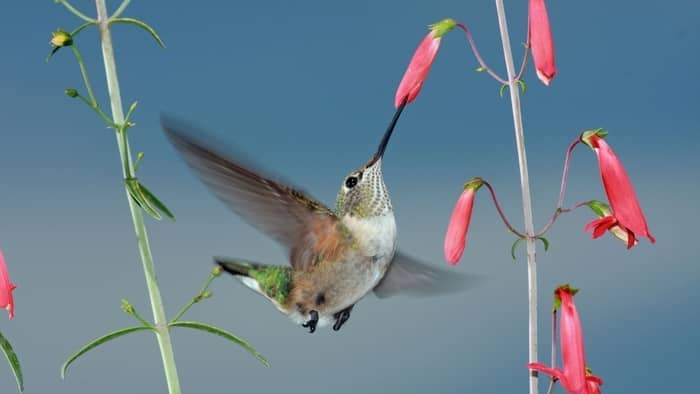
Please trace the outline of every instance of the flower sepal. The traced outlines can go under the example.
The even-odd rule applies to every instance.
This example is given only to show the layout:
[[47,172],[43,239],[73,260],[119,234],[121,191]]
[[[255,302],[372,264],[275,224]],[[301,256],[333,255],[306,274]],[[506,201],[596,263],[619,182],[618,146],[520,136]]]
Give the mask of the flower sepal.
[[580,137],[580,141],[582,142],[594,150],[598,145],[590,138],[595,135],[600,138],[605,138],[608,134],[608,132],[601,128],[589,130],[583,132]]
[[553,305],[552,312],[557,310],[561,307],[562,299],[561,301],[560,291],[570,293],[573,297],[579,292],[579,288],[572,288],[568,283],[560,286],[554,291],[553,300]]
[[437,22],[429,25],[429,29],[433,32],[433,38],[440,38],[452,30],[457,26],[457,21],[451,18],[447,18]]

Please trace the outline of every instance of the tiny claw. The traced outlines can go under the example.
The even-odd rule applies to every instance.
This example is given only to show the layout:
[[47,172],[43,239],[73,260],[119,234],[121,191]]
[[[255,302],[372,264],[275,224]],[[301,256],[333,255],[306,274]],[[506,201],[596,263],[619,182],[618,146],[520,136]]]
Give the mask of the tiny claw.
[[313,310],[310,313],[311,319],[302,325],[302,327],[309,328],[309,333],[314,333],[319,320],[319,316],[317,311]]
[[339,331],[342,326],[349,320],[354,305],[351,305],[351,306],[335,314],[334,316],[336,319],[335,325],[334,323],[333,327],[334,332],[335,331]]

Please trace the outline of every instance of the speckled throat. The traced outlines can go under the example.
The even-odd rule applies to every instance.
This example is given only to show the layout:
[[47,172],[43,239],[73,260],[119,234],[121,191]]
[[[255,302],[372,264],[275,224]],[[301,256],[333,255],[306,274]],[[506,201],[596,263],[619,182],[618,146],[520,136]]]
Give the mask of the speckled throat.
[[345,214],[360,218],[379,216],[392,211],[391,200],[382,176],[381,158],[379,158],[362,172],[360,172],[362,179],[358,186],[353,189],[348,191],[345,195],[339,193],[338,200],[339,217]]

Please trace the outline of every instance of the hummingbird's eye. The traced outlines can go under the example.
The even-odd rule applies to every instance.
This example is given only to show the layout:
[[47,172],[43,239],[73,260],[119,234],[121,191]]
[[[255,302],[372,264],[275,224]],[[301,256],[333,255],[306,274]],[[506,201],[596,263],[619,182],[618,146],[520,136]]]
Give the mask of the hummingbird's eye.
[[350,189],[351,188],[352,188],[356,185],[358,181],[357,177],[353,176],[346,178],[345,186]]

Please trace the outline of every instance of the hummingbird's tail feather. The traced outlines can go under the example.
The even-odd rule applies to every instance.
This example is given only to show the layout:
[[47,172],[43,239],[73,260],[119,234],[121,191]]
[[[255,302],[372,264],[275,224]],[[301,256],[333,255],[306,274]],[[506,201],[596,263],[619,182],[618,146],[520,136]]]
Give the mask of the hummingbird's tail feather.
[[233,259],[221,257],[215,257],[214,259],[215,263],[219,266],[225,271],[235,276],[251,277],[251,270],[259,269],[264,266],[261,264],[255,263],[239,259]]
[[245,285],[251,289],[264,296],[278,305],[284,304],[291,288],[291,267],[266,265],[241,259],[236,259],[221,257],[215,257],[213,261],[225,271],[231,274],[238,279]]

